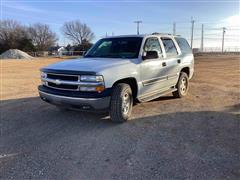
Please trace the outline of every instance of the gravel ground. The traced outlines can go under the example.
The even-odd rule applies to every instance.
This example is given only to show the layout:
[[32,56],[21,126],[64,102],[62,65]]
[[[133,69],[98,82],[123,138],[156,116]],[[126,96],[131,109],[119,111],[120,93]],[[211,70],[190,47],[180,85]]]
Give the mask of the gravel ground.
[[77,112],[71,111],[61,112],[56,108],[41,101],[37,96],[36,86],[39,82],[39,67],[57,61],[58,59],[26,62],[6,61],[2,62],[2,80],[0,114],[1,112],[0,127],[0,179],[85,179],[212,179],[240,179],[240,107],[239,103],[240,97],[240,58],[236,56],[202,56],[196,58],[196,72],[191,82],[189,95],[183,99],[175,99],[169,95],[147,103],[139,104],[134,107],[132,119],[128,122],[123,124],[113,124],[106,115]]

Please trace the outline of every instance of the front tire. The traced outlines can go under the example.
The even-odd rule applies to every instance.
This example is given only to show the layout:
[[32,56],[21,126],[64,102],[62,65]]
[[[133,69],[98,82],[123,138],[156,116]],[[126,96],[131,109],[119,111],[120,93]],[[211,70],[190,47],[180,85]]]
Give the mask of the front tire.
[[176,86],[177,90],[178,91],[175,91],[172,93],[174,97],[179,98],[185,97],[187,95],[189,88],[189,80],[188,76],[185,72],[181,72],[179,78],[179,79]]
[[132,110],[133,103],[133,99],[131,87],[127,84],[123,83],[119,83],[121,84],[118,84],[114,87],[113,92],[111,97],[110,108],[110,116],[112,121],[114,122],[121,123],[127,121],[130,117]]

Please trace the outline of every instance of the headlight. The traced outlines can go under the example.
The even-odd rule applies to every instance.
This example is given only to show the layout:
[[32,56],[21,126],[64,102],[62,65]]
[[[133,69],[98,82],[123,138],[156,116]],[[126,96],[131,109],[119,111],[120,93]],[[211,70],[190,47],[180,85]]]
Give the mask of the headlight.
[[47,74],[41,71],[41,75],[40,73],[41,77],[42,78],[47,78]]
[[99,92],[99,93],[103,91],[105,89],[103,76],[99,75],[93,76],[95,75],[81,75],[80,80],[83,82],[87,82],[92,83],[94,82],[98,84],[99,85],[93,86],[82,86],[80,87],[80,91],[85,91],[92,92],[90,91],[95,92]]
[[82,75],[80,78],[81,81],[88,82],[103,82],[103,76],[97,75],[98,76],[88,75]]
[[47,74],[41,71],[41,73],[40,73],[42,85],[47,85],[47,82],[43,80],[43,79],[47,78]]

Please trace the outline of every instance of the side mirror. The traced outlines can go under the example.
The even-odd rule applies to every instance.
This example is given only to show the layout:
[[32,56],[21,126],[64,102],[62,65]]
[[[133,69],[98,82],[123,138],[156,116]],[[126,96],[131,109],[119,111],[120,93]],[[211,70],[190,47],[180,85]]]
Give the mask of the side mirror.
[[155,59],[159,58],[158,53],[157,51],[146,51],[148,52],[144,53],[143,58],[143,60],[151,59]]

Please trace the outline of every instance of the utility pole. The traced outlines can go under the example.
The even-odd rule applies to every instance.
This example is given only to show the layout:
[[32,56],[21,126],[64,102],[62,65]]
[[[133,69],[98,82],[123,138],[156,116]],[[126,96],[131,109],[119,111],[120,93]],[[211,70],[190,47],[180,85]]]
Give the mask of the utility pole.
[[224,41],[226,30],[226,28],[224,26],[223,28],[222,41],[222,54],[224,51]]
[[193,18],[191,18],[191,25],[192,23],[191,32],[191,48],[193,48],[193,36],[194,26],[195,20],[194,22]]
[[173,26],[173,35],[176,35],[176,23],[174,21]]
[[137,24],[137,33],[139,36],[139,24],[143,22],[141,21],[135,21],[133,22]]
[[201,38],[201,52],[205,51],[204,50],[204,24],[202,24]]

